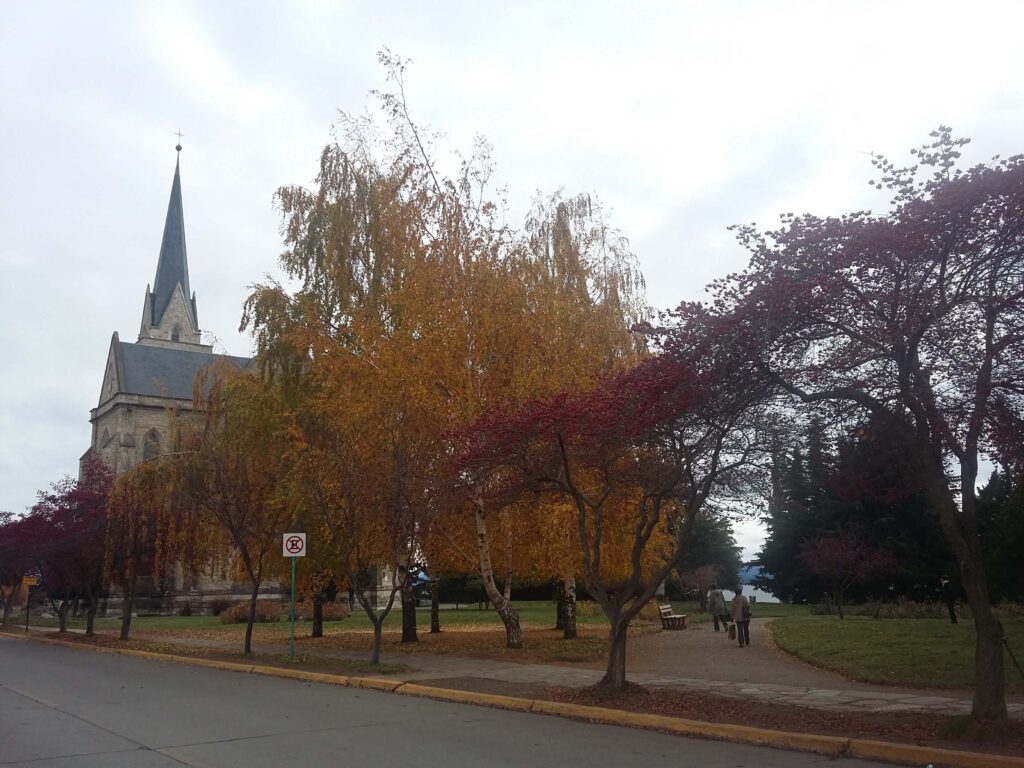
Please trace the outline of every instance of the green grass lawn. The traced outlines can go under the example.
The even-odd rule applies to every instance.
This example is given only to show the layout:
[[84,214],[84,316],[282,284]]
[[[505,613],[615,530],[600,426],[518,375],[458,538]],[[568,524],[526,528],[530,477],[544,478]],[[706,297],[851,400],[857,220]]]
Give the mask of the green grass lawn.
[[[216,629],[225,626],[217,616],[143,616],[132,619],[132,630],[193,630]],[[498,613],[488,606],[481,610],[476,605],[441,610],[441,626],[502,626]],[[521,622],[526,625],[555,626],[555,605],[547,601],[522,601],[513,604],[519,612]],[[351,616],[340,623],[326,622],[325,627],[342,626],[347,629],[368,629],[372,626],[364,611],[356,605]],[[29,624],[35,628],[56,627],[59,623],[55,617],[43,618],[35,608]],[[595,606],[595,613],[581,613],[577,620],[580,625],[605,624],[605,618]],[[385,620],[385,629],[399,629],[401,625],[401,610],[397,603]],[[113,630],[121,628],[119,618],[96,618],[96,630]],[[420,628],[429,628],[430,616],[429,608],[419,608],[416,612]],[[273,630],[288,631],[287,607],[283,621],[260,625]],[[68,618],[69,629],[81,629],[85,627],[85,618]],[[16,613],[12,618],[12,627],[24,626],[24,613]],[[308,632],[311,625],[310,621],[296,621],[297,632]]]
[[[225,627],[217,616],[142,616],[133,619],[131,628],[151,630],[194,630],[214,629]],[[441,626],[501,626],[501,621],[494,609],[486,605],[482,610],[474,605],[445,609],[441,611]],[[524,625],[555,626],[555,605],[548,601],[521,601],[513,603]],[[807,614],[808,607],[757,602],[754,607],[754,615],[758,617],[802,616]],[[672,603],[675,613],[687,613],[689,622],[698,624],[710,620],[710,614],[701,612],[697,603],[676,601]],[[581,603],[577,621],[579,625],[605,624],[605,618],[595,603]],[[347,629],[369,629],[372,625],[363,610],[357,606],[351,616],[340,625]],[[58,623],[55,617],[43,618],[35,608],[29,622],[35,628],[56,627]],[[398,629],[401,625],[401,608],[396,604],[385,621],[385,629]],[[120,628],[120,618],[96,618],[96,628],[101,631],[116,630]],[[419,608],[417,612],[419,627],[429,628],[429,608]],[[283,621],[264,625],[268,629],[287,631],[289,624],[286,614]],[[85,625],[85,618],[68,618],[68,626],[72,629],[82,629]],[[297,633],[308,633],[311,622],[297,621]],[[24,614],[15,614],[12,618],[13,627],[24,626]],[[340,626],[329,621],[326,626]]]
[[[851,617],[841,620],[834,616],[791,616],[773,620],[772,627],[777,646],[810,663],[835,670],[853,679],[867,682],[915,687],[955,688],[970,689],[974,683],[974,624],[968,618],[953,626],[947,619],[874,619],[866,617]],[[1003,619],[1007,640],[1018,660],[1024,664],[1024,619]],[[1024,693],[1024,679],[1004,651],[1005,673],[1008,692]]]
[[[151,629],[199,629],[223,626],[218,616],[152,616],[150,617],[135,617],[132,621],[132,630],[143,627]],[[54,628],[59,625],[56,617],[41,617],[38,610],[34,608],[30,620],[30,628]],[[95,623],[96,629],[101,631],[119,630],[121,625],[121,617],[106,618],[98,617]],[[25,624],[24,612],[12,615],[10,629],[23,628]],[[67,623],[69,629],[84,629],[86,624],[85,618],[73,618],[69,617]]]
[[[759,602],[752,604],[752,616],[756,618],[776,618],[794,616],[809,616],[809,605],[796,605],[776,603]],[[683,602],[672,601],[674,612],[686,614],[690,623],[703,623],[711,620],[710,614],[701,611],[698,603],[693,601]]]

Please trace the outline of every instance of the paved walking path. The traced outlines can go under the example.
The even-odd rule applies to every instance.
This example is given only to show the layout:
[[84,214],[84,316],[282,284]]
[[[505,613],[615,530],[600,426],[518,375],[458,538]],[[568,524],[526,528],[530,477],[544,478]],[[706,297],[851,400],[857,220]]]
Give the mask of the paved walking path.
[[[947,715],[969,714],[972,702],[968,692],[898,688],[860,683],[807,664],[775,648],[768,636],[766,619],[754,619],[751,626],[751,646],[741,648],[707,625],[697,625],[684,631],[656,633],[629,639],[627,667],[628,680],[647,687],[711,693],[769,703],[779,703],[836,711],[859,712],[928,712]],[[428,681],[446,687],[460,687],[488,681],[522,685],[543,685],[582,688],[599,682],[604,669],[590,664],[523,663],[443,654],[400,653],[383,660],[403,663],[412,669],[389,676],[411,681]],[[238,650],[238,641],[175,637],[162,635],[161,641],[195,647]],[[302,652],[329,658],[365,660],[368,653],[308,646]],[[1010,717],[1024,721],[1024,696],[1008,696]],[[282,645],[256,641],[253,646],[256,653],[281,654]]]

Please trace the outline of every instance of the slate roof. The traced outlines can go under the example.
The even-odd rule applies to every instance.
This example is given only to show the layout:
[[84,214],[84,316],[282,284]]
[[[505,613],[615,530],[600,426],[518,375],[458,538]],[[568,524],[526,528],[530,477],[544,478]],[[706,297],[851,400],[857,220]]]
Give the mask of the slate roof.
[[191,314],[194,327],[198,328],[195,305],[189,282],[180,175],[180,159],[176,164],[152,294],[152,325],[159,325],[165,311],[178,284],[182,287],[187,309]]
[[211,354],[203,351],[154,346],[116,341],[121,379],[119,391],[123,393],[191,400],[194,381],[197,373],[206,366],[218,360],[226,360],[244,369],[250,364],[250,358]]

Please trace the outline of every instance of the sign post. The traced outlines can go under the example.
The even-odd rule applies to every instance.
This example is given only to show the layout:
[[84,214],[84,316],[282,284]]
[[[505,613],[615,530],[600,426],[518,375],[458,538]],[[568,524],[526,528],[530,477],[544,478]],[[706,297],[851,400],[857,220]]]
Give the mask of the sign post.
[[283,556],[291,558],[291,603],[290,620],[291,624],[290,633],[290,658],[294,662],[295,654],[295,597],[296,563],[298,557],[304,557],[306,553],[306,533],[284,533],[283,538]]
[[38,578],[34,576],[24,576],[22,580],[22,584],[26,589],[26,596],[25,609],[26,617],[25,632],[28,633],[29,629],[30,604],[31,590],[32,587],[38,585]]

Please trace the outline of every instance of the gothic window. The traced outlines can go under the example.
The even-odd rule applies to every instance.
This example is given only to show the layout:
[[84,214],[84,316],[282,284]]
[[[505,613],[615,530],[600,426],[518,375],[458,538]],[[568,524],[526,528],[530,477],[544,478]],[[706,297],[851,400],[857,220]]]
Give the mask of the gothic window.
[[156,429],[152,429],[147,432],[144,440],[143,453],[143,461],[147,461],[155,458],[161,454],[160,435]]
[[172,331],[171,340],[176,342],[180,341],[181,329],[180,325],[175,325]]

